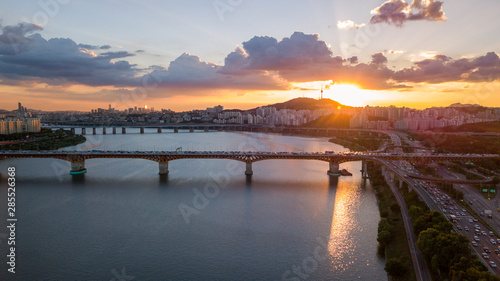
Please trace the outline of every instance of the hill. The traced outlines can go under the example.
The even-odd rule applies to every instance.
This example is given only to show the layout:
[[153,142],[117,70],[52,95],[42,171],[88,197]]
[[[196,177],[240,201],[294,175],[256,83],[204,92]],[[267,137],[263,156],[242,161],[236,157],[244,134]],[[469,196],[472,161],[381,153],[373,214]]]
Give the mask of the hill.
[[[295,98],[288,101],[281,103],[266,105],[266,107],[274,107],[278,110],[284,109],[303,110],[313,110],[325,108],[336,108],[340,106],[344,108],[349,108],[333,100],[329,99],[321,99],[321,100],[310,98]],[[247,111],[255,113],[256,108]]]
[[480,133],[487,132],[495,132],[500,133],[500,121],[495,121],[497,122],[483,122],[477,123],[465,124],[458,126],[451,126],[440,128],[435,129],[434,131],[449,132],[476,132]]
[[335,108],[339,106],[345,107],[343,105],[333,100],[329,99],[319,99],[321,100],[310,98],[296,98],[282,103],[272,104],[274,105],[268,105],[274,107],[278,110],[284,109],[303,110],[314,110],[324,108]]
[[468,104],[464,104],[456,103],[451,105],[450,104],[449,108],[453,108],[457,110],[465,113],[474,114],[487,110],[488,110],[488,108],[480,105],[474,104],[475,105]]

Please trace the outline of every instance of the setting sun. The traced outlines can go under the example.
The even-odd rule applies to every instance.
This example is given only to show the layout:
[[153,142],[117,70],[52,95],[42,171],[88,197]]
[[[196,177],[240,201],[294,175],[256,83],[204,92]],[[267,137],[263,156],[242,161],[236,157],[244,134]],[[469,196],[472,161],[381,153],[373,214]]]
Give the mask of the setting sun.
[[363,106],[370,103],[370,102],[379,98],[375,91],[361,89],[359,86],[352,84],[334,84],[324,91],[323,97],[332,99],[341,103],[342,104],[350,106]]

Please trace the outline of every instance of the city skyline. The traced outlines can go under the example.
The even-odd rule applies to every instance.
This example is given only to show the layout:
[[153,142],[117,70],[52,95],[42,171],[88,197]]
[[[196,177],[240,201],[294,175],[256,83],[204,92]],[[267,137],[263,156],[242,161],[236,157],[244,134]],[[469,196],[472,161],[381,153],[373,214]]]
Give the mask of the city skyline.
[[[353,5],[347,1],[311,1],[288,4],[280,0],[272,3],[218,0],[190,5],[173,1],[123,2],[119,8],[121,13],[111,14],[102,12],[116,7],[113,1],[99,2],[103,9],[97,10],[83,1],[54,1],[49,4],[6,3],[9,14],[2,14],[0,42],[0,92],[2,96],[2,109],[14,108],[21,98],[28,108],[46,110],[89,110],[103,104],[112,104],[114,108],[124,109],[134,105],[154,104],[156,108],[170,108],[176,111],[207,107],[224,103],[227,108],[248,109],[301,97],[318,98],[320,89],[324,89],[324,96],[350,106],[405,106],[419,109],[456,103],[500,106],[498,95],[500,72],[500,44],[492,35],[500,26],[495,13],[500,7],[500,3],[490,0],[480,6],[466,1],[367,1]],[[94,15],[91,22],[85,18],[90,14]]]

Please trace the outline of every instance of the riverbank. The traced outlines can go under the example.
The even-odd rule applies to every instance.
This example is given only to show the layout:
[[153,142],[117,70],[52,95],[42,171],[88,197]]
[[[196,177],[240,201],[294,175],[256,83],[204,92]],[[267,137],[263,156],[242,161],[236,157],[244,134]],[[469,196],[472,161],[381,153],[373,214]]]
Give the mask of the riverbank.
[[[412,260],[401,213],[400,208],[395,197],[390,188],[386,183],[379,165],[370,162],[367,166],[369,178],[376,193],[381,219],[378,230],[377,240],[379,244],[378,254],[386,258],[386,265],[385,269],[394,281],[412,280],[416,280],[415,273],[413,266]],[[395,271],[393,267],[398,267]]]
[[0,150],[56,150],[60,148],[77,145],[86,142],[85,136],[73,134],[71,131],[61,129],[54,131],[43,127],[40,133],[21,133],[2,136],[0,140],[5,141],[5,144],[0,144]]
[[330,139],[329,142],[335,143],[343,146],[353,151],[359,151],[376,150],[382,146],[389,139],[387,135],[382,136],[384,137],[375,136],[367,132],[363,132],[357,135],[340,135]]

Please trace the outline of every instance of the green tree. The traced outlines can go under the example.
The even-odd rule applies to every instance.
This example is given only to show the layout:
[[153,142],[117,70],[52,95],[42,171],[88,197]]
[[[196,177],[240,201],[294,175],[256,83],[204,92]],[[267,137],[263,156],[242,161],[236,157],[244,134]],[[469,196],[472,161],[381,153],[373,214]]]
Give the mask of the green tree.
[[377,240],[381,245],[385,246],[391,240],[391,236],[392,236],[391,232],[384,230],[379,232],[378,231]]
[[421,232],[420,231],[419,237],[417,241],[417,246],[421,251],[424,257],[429,262],[434,255],[436,250],[436,237],[441,233],[437,230],[432,228],[430,228]]
[[407,270],[400,260],[396,258],[392,258],[387,261],[385,266],[384,269],[388,274],[394,277],[401,277],[405,275],[407,271]]
[[409,213],[411,217],[415,219],[416,218],[417,218],[422,214],[423,210],[419,207],[412,205],[409,209]]
[[429,228],[434,228],[440,231],[449,232],[453,229],[453,225],[440,213],[436,211],[426,212],[422,214],[416,219],[414,221],[414,230],[415,234],[419,234],[420,232],[425,230]]
[[400,206],[396,203],[395,203],[391,205],[390,208],[393,213],[399,213],[400,211]]

